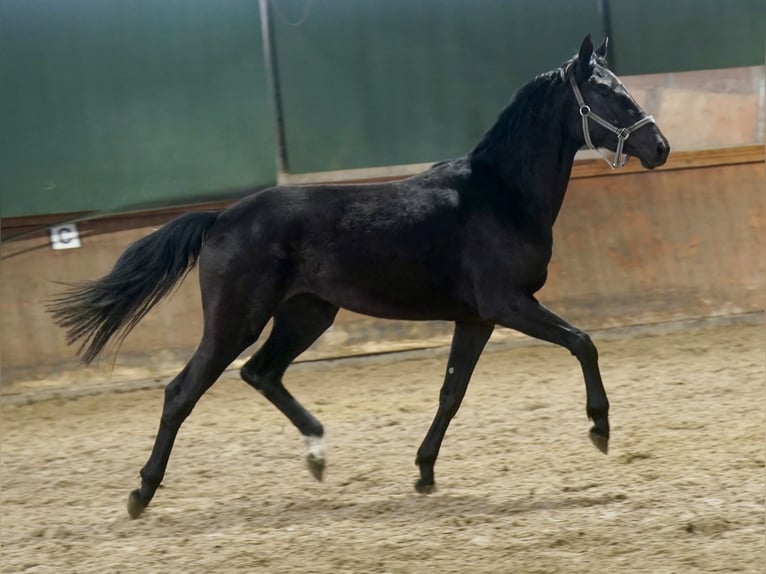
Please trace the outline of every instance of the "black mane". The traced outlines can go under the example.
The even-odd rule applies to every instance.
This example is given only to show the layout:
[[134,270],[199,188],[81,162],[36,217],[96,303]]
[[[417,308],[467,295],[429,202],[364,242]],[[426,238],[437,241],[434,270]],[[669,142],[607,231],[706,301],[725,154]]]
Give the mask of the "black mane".
[[521,145],[525,138],[536,135],[527,133],[529,126],[543,111],[547,111],[552,103],[550,98],[551,92],[564,83],[566,64],[565,66],[539,75],[516,91],[510,102],[499,115],[495,123],[485,134],[469,155],[472,165],[476,166],[497,164],[500,159],[499,155],[503,158],[507,158],[512,154],[513,148]]

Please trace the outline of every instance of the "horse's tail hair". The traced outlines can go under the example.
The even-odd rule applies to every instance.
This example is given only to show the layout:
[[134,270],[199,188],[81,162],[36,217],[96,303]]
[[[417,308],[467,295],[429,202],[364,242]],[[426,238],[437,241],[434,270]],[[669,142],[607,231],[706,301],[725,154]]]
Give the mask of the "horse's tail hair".
[[109,340],[116,335],[118,345],[147,313],[172,290],[175,285],[193,268],[199,256],[208,230],[218,218],[218,212],[194,212],[177,218],[145,237],[131,244],[119,258],[110,272],[98,280],[69,284],[70,288],[51,301],[47,307],[57,324],[67,330],[67,344],[81,341],[78,352],[84,363],[89,364],[99,355]]

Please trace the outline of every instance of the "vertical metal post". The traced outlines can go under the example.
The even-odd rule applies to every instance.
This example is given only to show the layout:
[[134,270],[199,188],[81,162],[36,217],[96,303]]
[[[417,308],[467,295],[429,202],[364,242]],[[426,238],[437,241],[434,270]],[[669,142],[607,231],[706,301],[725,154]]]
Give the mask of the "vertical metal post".
[[[764,142],[764,134],[766,127],[766,78],[762,74],[759,81],[758,98],[758,120],[756,138],[756,143]],[[764,53],[766,54],[766,42],[765,45],[765,49]],[[763,64],[766,66],[766,60]],[[766,71],[766,67],[763,69]]]
[[602,19],[602,36],[609,37],[609,42],[607,48],[607,59],[611,70],[618,74],[620,73],[615,56],[615,47],[616,45],[612,27],[610,0],[597,0],[597,7]]
[[279,73],[273,37],[273,28],[269,0],[259,0],[263,53],[268,86],[271,98],[272,108],[275,119],[275,132],[277,153],[276,157],[277,177],[278,183],[289,168],[287,154]]

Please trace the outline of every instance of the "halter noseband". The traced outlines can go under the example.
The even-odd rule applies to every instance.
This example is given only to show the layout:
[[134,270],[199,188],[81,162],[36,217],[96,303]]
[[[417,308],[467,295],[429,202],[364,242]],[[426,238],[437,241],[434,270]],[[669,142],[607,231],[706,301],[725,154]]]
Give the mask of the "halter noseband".
[[[628,154],[623,154],[623,149],[624,143],[633,132],[650,123],[655,123],[654,118],[650,115],[645,116],[627,128],[618,128],[591,110],[591,108],[586,104],[574,78],[571,74],[569,78],[579,106],[579,112],[582,119],[582,127],[585,141],[587,146],[601,155],[602,157],[612,169],[624,167],[630,158]],[[589,131],[589,118],[617,136],[617,144],[614,161],[610,161],[608,157],[592,143]]]

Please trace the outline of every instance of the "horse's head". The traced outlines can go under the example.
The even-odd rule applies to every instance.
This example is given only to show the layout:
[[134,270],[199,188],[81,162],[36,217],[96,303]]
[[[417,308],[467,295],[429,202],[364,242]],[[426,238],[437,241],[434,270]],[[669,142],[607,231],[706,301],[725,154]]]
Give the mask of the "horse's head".
[[630,156],[636,156],[645,168],[652,169],[665,163],[669,153],[669,143],[653,120],[636,102],[619,79],[607,68],[605,59],[607,43],[606,39],[595,50],[589,34],[583,42],[578,55],[572,60],[565,73],[576,105],[569,123],[571,133],[583,143],[592,149],[604,147],[616,153],[613,161],[602,154],[611,167],[623,167]]

